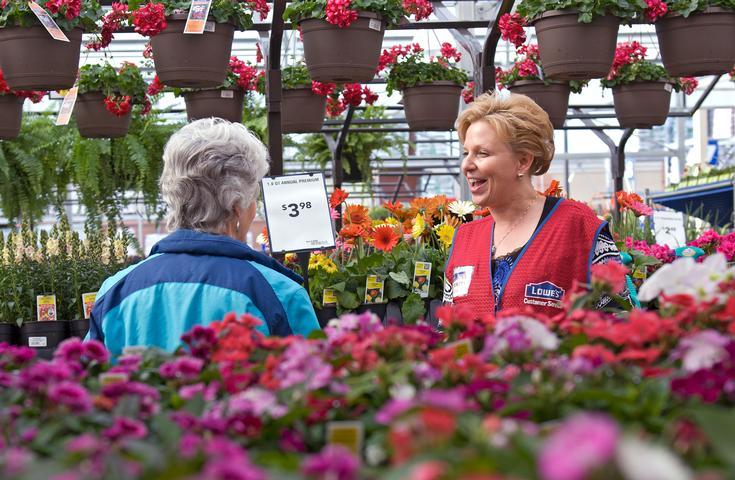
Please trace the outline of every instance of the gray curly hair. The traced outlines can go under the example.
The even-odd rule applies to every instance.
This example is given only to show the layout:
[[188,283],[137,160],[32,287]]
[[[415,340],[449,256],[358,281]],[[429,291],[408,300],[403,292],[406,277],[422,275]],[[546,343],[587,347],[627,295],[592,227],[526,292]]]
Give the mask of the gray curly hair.
[[242,124],[229,122],[218,118],[209,118],[195,121],[183,127],[171,136],[165,147],[163,155],[164,166],[160,181],[162,197],[169,207],[167,226],[172,230],[183,228],[223,234],[227,221],[233,217],[235,207],[246,208],[258,197],[259,183],[269,170],[268,155],[265,145]]

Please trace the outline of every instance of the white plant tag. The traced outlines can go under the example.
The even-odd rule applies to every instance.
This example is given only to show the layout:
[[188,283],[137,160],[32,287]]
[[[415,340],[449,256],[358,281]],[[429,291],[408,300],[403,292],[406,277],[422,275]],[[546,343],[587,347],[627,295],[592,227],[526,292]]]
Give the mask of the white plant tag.
[[234,98],[234,92],[231,90],[222,90],[221,93],[221,98]]
[[38,348],[47,347],[47,337],[29,337],[28,340],[28,345],[29,347]]
[[373,30],[380,31],[381,31],[382,27],[382,23],[380,20],[376,19],[370,19],[369,22],[369,28]]

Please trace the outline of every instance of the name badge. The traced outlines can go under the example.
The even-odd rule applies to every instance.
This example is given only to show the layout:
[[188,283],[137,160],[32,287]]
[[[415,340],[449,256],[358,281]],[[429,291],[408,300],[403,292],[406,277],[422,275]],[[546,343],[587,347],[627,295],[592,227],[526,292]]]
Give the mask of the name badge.
[[452,297],[455,298],[466,296],[468,294],[474,269],[474,266],[460,266],[454,268],[453,272],[452,291]]

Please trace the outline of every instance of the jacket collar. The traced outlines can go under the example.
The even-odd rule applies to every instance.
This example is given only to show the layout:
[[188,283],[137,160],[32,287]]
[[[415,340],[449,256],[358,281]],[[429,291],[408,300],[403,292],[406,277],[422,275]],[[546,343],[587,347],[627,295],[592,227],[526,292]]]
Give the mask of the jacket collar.
[[242,259],[255,262],[277,271],[300,284],[304,283],[302,277],[270,257],[256,251],[247,245],[230,237],[185,229],[178,229],[154,245],[149,255],[164,253],[182,253],[196,255],[206,255],[221,256]]

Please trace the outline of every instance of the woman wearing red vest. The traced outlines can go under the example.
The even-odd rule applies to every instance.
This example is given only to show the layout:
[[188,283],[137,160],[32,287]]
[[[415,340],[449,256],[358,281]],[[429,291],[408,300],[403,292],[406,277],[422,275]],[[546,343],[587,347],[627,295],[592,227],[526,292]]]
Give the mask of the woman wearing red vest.
[[[532,187],[531,176],[545,174],[554,155],[553,128],[546,112],[528,97],[518,94],[502,95],[495,93],[479,96],[457,119],[457,129],[465,150],[460,168],[469,185],[473,202],[489,209],[491,216],[462,225],[456,232],[445,274],[444,301],[459,304],[469,304],[476,312],[491,313],[504,309],[530,307],[539,312],[552,316],[562,311],[562,301],[571,290],[575,280],[588,283],[592,264],[619,260],[619,254],[606,223],[600,220],[588,206],[575,201],[541,195]],[[600,309],[610,302],[608,298],[600,300]]]

